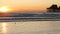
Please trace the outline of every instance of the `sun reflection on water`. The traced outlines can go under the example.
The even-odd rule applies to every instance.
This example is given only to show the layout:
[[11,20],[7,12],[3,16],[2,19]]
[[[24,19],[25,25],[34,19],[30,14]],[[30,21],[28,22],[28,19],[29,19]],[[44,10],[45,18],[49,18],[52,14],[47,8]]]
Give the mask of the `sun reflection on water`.
[[5,23],[2,23],[2,33],[6,33],[7,31],[7,26],[6,28],[7,24],[8,23],[3,22]]

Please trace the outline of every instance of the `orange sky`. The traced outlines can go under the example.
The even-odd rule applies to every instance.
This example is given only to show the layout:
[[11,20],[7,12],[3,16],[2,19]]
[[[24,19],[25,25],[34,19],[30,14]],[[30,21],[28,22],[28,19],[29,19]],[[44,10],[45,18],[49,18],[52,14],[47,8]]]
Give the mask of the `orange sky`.
[[23,11],[23,10],[32,11],[38,11],[45,10],[45,9],[53,4],[57,4],[59,7],[60,3],[59,4],[60,0],[0,0],[0,6],[8,6],[13,9]]

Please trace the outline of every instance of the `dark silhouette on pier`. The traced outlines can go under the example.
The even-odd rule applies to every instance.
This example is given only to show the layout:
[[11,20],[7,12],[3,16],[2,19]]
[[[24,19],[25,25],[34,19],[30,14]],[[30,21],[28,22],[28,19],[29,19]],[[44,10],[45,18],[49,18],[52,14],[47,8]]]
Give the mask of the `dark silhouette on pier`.
[[60,12],[60,5],[59,7],[55,4],[54,3],[51,7],[47,8],[47,12]]

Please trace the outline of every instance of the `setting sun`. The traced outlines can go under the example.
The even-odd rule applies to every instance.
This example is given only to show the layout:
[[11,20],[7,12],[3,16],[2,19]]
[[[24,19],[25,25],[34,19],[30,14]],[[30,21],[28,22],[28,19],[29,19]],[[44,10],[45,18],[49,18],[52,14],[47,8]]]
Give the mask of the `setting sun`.
[[0,10],[0,12],[6,12],[10,10],[6,7],[1,7]]

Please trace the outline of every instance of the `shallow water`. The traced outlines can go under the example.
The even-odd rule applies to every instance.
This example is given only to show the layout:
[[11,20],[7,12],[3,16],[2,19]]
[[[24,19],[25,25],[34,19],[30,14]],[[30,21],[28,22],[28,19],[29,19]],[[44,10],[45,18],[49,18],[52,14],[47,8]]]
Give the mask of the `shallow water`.
[[0,34],[60,34],[60,21],[32,21],[30,22],[0,22]]

